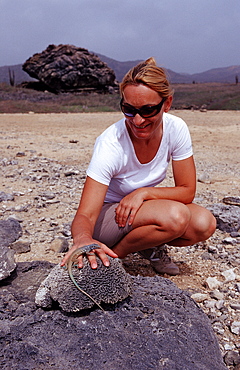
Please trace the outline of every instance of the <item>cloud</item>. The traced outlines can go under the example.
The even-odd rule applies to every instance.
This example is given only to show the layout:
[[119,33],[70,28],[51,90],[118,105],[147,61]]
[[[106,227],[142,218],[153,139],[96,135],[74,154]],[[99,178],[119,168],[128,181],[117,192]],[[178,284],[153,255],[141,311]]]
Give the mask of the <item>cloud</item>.
[[240,22],[240,0],[204,0],[200,1],[186,0],[147,0],[100,0],[28,0],[0,0],[0,30],[1,34],[0,43],[0,65],[8,65],[21,63],[34,54],[43,50],[50,44],[70,43],[121,61],[143,59],[153,56],[157,58],[158,63],[177,72],[199,72],[212,68],[239,64],[238,37]]

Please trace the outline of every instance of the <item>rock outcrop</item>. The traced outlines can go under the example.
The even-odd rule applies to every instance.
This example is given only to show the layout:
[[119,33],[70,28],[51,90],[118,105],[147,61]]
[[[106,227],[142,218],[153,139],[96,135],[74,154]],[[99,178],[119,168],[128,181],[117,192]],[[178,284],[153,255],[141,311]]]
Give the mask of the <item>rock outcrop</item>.
[[22,66],[23,70],[29,74],[29,76],[36,79],[49,90],[55,92],[73,92],[85,90],[94,91],[111,91],[116,85],[114,71],[108,67],[106,63],[102,62],[98,56],[88,51],[87,49],[76,47],[72,45],[64,45],[49,45],[45,50],[40,53],[35,54],[26,61]]
[[221,203],[217,203],[207,207],[213,214],[216,218],[217,222],[217,228],[228,233],[235,232],[237,233],[240,229],[240,208],[239,206],[231,205],[226,205]]
[[72,314],[63,312],[56,307],[52,310],[45,310],[36,306],[34,302],[36,291],[40,283],[52,268],[52,264],[45,262],[18,263],[16,274],[5,280],[0,290],[0,340],[1,352],[0,365],[2,369],[25,369],[27,363],[27,369],[96,369],[102,370],[109,369],[129,369],[138,370],[159,369],[170,370],[176,369],[193,370],[222,370],[227,369],[223,362],[219,347],[208,318],[192,299],[169,280],[158,276],[152,277],[133,277],[133,284],[131,296],[123,301],[114,305],[106,305],[107,314],[98,309]]
[[17,220],[9,218],[8,220],[0,220],[0,280],[4,279],[11,275],[11,273],[15,270],[16,266],[14,255],[14,250],[10,249],[9,245],[17,240],[22,234],[22,230],[20,224]]

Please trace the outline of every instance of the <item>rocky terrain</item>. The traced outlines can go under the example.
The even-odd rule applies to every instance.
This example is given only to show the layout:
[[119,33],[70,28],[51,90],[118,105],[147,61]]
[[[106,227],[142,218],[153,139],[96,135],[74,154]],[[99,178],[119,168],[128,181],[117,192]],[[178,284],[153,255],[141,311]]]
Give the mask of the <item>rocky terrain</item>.
[[[121,113],[87,114],[2,114],[0,122],[0,166],[2,181],[0,200],[0,212],[2,221],[12,216],[19,221],[23,230],[23,236],[11,246],[15,251],[16,262],[37,261],[45,261],[57,263],[61,260],[63,253],[71,243],[70,224],[76,210],[84,181],[86,168],[89,162],[95,139],[110,124],[121,118]],[[239,186],[240,170],[239,166],[240,112],[220,111],[203,112],[197,111],[175,111],[173,113],[185,119],[189,126],[192,135],[198,178],[198,187],[195,201],[211,209],[222,219],[229,213],[229,219],[222,222],[221,226],[208,241],[184,248],[170,247],[169,252],[180,268],[181,275],[168,278],[184,291],[188,291],[211,320],[212,327],[217,336],[222,354],[229,369],[240,369],[240,261],[239,206],[223,205],[222,200],[225,196],[239,196]],[[147,262],[135,254],[127,257],[123,262],[126,269],[131,275],[152,276],[156,275]],[[172,174],[169,170],[167,185],[172,184]]]

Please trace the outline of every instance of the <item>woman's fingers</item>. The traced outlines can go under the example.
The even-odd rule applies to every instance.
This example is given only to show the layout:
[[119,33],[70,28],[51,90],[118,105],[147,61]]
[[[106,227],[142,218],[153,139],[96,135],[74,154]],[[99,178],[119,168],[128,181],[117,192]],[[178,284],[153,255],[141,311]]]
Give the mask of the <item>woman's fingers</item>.
[[128,218],[131,211],[131,208],[129,207],[125,207],[121,205],[119,205],[116,209],[116,215],[115,220],[119,227],[125,227]]
[[[77,259],[77,264],[79,268],[83,268],[83,256],[86,255],[89,261],[91,268],[96,269],[98,265],[97,262],[96,255],[100,258],[102,262],[105,266],[109,266],[110,264],[108,257],[108,255],[114,258],[118,257],[119,256],[104,244],[97,242],[98,245],[99,243],[100,248],[98,249],[94,249],[90,252],[85,254],[80,254]],[[78,247],[73,246],[66,254],[61,263],[61,266],[64,266],[71,255],[77,248]]]

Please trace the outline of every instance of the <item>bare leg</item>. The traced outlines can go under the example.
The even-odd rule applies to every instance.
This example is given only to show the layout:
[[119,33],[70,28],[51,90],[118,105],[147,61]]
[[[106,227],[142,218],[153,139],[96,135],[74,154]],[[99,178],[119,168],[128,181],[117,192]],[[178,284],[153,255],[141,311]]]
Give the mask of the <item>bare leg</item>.
[[133,226],[133,230],[126,235],[123,239],[114,246],[113,250],[120,258],[124,258],[127,254],[141,250],[142,250],[160,245],[176,239],[182,236],[186,230],[190,221],[191,214],[188,208],[183,204],[178,202],[166,200],[150,200],[143,203],[141,207],[138,211],[132,226]]
[[191,213],[191,218],[188,226],[185,232],[181,237],[171,241],[169,244],[173,246],[186,246],[194,244],[201,241],[207,240],[214,232],[216,228],[216,221],[215,217],[211,213],[211,212],[206,209],[202,207],[192,203],[187,206]]
[[150,200],[143,203],[136,216],[133,225],[133,230],[129,233],[118,243],[114,246],[113,250],[120,258],[124,258],[127,254],[161,245],[165,243],[172,245],[182,246],[191,245],[199,241],[205,240],[215,232],[216,223],[215,219],[209,211],[197,205],[193,204],[185,205],[178,202],[167,200]]

